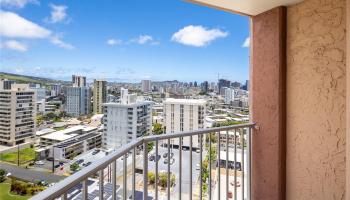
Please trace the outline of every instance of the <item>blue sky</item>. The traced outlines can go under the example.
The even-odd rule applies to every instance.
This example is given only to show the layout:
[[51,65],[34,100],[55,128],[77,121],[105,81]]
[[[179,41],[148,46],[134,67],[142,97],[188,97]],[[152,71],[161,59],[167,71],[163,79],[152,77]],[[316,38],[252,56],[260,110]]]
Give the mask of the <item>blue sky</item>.
[[64,1],[14,0],[0,0],[1,4],[0,37],[0,71],[39,76],[68,80],[72,74],[86,75],[89,81],[95,78],[103,78],[110,81],[137,82],[143,79],[151,79],[156,81],[169,80],[192,81],[216,81],[219,73],[221,78],[225,78],[242,82],[248,78],[249,52],[249,42],[246,41],[249,36],[249,18],[177,0],[98,0],[80,1],[76,0]]

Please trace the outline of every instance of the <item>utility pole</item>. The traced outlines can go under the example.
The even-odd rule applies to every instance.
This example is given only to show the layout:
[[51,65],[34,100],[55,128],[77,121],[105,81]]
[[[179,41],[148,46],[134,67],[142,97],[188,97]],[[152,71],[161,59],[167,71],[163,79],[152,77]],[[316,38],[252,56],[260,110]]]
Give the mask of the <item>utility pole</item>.
[[17,146],[17,163],[18,167],[20,164],[19,159],[20,153],[19,152],[20,148],[19,147],[19,143]]
[[52,173],[54,173],[54,168],[55,170],[54,165],[55,165],[54,160],[55,162],[54,153],[54,146],[51,148],[53,148],[52,151],[52,159],[53,157],[52,164]]

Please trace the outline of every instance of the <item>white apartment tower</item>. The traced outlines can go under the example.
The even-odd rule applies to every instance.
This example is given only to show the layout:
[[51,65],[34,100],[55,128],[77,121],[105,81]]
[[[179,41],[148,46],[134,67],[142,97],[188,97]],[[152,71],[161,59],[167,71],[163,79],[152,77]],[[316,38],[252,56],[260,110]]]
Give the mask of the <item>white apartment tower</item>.
[[129,92],[125,89],[121,89],[121,103],[107,103],[103,104],[104,113],[104,117],[103,121],[104,125],[103,142],[103,147],[107,149],[116,149],[130,142],[135,139],[144,135],[148,135],[151,133],[152,121],[152,102],[148,101],[136,101],[136,95],[127,93]]
[[91,95],[90,88],[88,87],[67,87],[66,90],[66,102],[65,109],[67,113],[75,117],[82,115],[86,115],[90,113],[91,107]]
[[[197,130],[204,128],[204,119],[206,111],[206,101],[201,99],[179,99],[167,98],[164,102],[165,121],[166,127],[166,133],[172,133]],[[194,148],[198,147],[198,137],[194,135],[193,140],[193,146]],[[183,141],[183,146],[189,146],[189,138],[185,137]]]
[[12,84],[11,89],[9,90],[0,90],[0,143],[13,146],[14,145],[25,142],[25,140],[35,135],[36,128],[35,120],[36,112],[36,95],[35,91],[31,90],[27,84]]
[[102,106],[103,103],[106,103],[107,97],[107,90],[106,86],[107,82],[103,80],[96,80],[95,78],[94,82],[93,95],[93,112],[96,113],[103,113]]
[[151,80],[142,80],[141,82],[142,88],[142,92],[146,93],[151,91],[151,86],[152,88],[151,84]]
[[225,94],[224,99],[225,97],[225,104],[231,104],[232,100],[233,102],[235,98],[235,93],[234,89],[230,88],[225,88],[224,90]]

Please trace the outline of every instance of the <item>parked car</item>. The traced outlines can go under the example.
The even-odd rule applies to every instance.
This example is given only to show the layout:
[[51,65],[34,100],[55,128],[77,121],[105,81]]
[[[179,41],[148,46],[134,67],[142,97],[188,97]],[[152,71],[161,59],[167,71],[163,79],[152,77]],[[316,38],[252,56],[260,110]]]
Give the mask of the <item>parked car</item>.
[[167,153],[164,153],[163,156],[163,158],[167,158],[168,154],[167,156]]
[[48,157],[47,160],[49,161],[53,161],[55,159],[52,157]]
[[92,163],[90,162],[86,162],[88,163],[84,163],[83,166],[86,167],[90,165]]
[[75,162],[78,164],[80,164],[84,162],[84,159],[80,159]]
[[36,161],[35,164],[38,165],[44,165],[46,163],[44,161],[40,160],[38,161]]
[[93,151],[92,154],[93,155],[95,155],[99,153],[100,151],[101,150],[97,149]]
[[196,164],[196,170],[200,170],[200,164]]
[[[170,161],[170,165],[172,165],[175,161],[175,159],[171,158]],[[164,164],[168,164],[168,158],[165,158],[164,160]]]
[[149,161],[154,161],[155,160],[155,156],[153,155],[152,155],[149,157]]
[[196,153],[200,153],[200,149],[196,149]]

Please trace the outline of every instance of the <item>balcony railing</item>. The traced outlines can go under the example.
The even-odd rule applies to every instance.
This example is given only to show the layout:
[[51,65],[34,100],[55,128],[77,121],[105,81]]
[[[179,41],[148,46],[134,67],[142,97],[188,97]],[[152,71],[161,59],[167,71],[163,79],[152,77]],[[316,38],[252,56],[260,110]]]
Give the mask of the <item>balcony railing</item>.
[[[251,174],[250,170],[251,150],[251,134],[254,123],[213,128],[194,131],[150,136],[139,138],[113,152],[36,195],[31,198],[32,200],[71,199],[144,199],[220,199],[250,199]],[[163,157],[164,163],[160,162]]]

